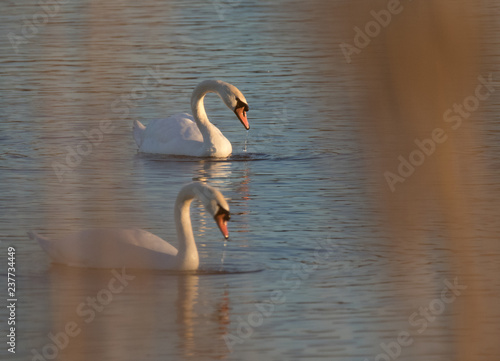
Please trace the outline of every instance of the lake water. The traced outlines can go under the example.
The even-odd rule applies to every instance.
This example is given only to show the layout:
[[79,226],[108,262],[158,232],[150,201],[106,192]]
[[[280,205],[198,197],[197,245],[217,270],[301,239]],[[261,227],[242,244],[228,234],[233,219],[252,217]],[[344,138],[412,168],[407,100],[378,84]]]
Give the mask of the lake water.
[[[2,360],[358,360],[465,360],[464,345],[482,345],[474,360],[495,360],[498,356],[500,269],[498,238],[499,131],[500,91],[481,104],[482,119],[475,144],[450,149],[453,155],[468,154],[480,171],[458,185],[462,188],[451,199],[469,195],[472,202],[455,222],[459,228],[450,227],[450,217],[434,217],[428,209],[439,209],[440,195],[414,192],[432,205],[419,209],[403,190],[391,194],[380,170],[373,170],[382,154],[365,138],[372,130],[359,116],[367,93],[377,109],[378,84],[366,90],[355,64],[347,64],[338,45],[351,39],[353,25],[333,26],[345,20],[345,7],[356,8],[347,1],[165,1],[68,1],[45,8],[33,1],[9,1],[0,3],[0,227]],[[231,209],[230,240],[224,241],[211,218],[197,201],[192,206],[193,227],[200,255],[200,272],[185,274],[128,270],[83,270],[51,264],[47,255],[25,235],[31,229],[49,237],[57,237],[89,227],[138,227],[174,242],[173,202],[182,185],[194,179],[216,186],[228,198]],[[230,159],[213,160],[139,155],[130,131],[133,119],[144,122],[189,110],[191,90],[206,78],[222,79],[237,86],[249,101],[249,133],[213,93],[205,98],[208,115],[234,145]],[[485,1],[474,19],[482,26],[480,74],[500,76],[498,38],[500,9],[494,1]],[[16,247],[16,354],[8,352],[7,252],[9,246]],[[375,40],[359,58],[369,57],[369,51],[384,52],[384,44]],[[396,128],[383,128],[387,136],[400,136]],[[31,30],[24,22],[36,18],[40,24]],[[458,233],[470,242],[453,243]],[[360,11],[383,8],[384,1]],[[412,17],[409,3],[402,16]],[[111,280],[122,287],[112,292]],[[87,134],[96,141],[89,147]],[[395,170],[397,155],[390,159]],[[379,147],[389,142],[380,138]]]

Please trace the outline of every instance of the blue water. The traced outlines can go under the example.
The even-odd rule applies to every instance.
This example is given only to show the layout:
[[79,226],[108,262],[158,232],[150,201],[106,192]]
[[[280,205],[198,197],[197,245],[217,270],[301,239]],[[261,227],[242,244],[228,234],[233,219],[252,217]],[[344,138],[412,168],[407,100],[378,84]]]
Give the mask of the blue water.
[[[369,173],[377,152],[366,151],[353,99],[362,92],[338,50],[338,43],[346,39],[321,31],[311,32],[322,16],[325,2],[303,3],[296,1],[112,1],[69,1],[54,10],[54,15],[15,50],[5,34],[22,34],[23,20],[43,11],[38,3],[27,1],[3,2],[0,6],[0,146],[0,257],[2,264],[0,282],[6,284],[7,247],[16,248],[17,312],[17,353],[8,352],[3,338],[0,354],[4,360],[33,360],[38,352],[46,359],[69,360],[372,360],[405,329],[415,342],[401,350],[398,360],[450,360],[455,353],[455,304],[449,307],[421,333],[422,315],[411,324],[407,319],[421,307],[426,307],[456,275],[438,223],[425,229],[408,230],[408,239],[417,239],[394,248],[377,200],[376,175]],[[184,274],[127,270],[130,279],[118,293],[109,292],[110,281],[117,276],[109,270],[80,270],[52,264],[45,253],[25,235],[31,229],[51,238],[92,227],[138,227],[175,242],[172,204],[181,186],[194,179],[216,186],[227,198],[231,207],[230,240],[224,241],[211,218],[197,201],[192,206],[193,227],[200,254],[200,272]],[[249,101],[249,134],[214,94],[205,99],[208,116],[233,144],[233,156],[220,160],[139,155],[130,130],[134,119],[142,122],[189,110],[190,94],[198,82],[208,78],[222,79],[237,86]],[[499,181],[496,125],[484,129],[486,142],[478,158],[491,172],[493,185]],[[483,260],[486,269],[498,272],[498,252]],[[491,200],[480,198],[478,218],[486,220]],[[1,334],[7,333],[7,308],[1,307]],[[88,305],[88,297],[106,301],[98,310]],[[499,114],[498,95],[485,112]],[[89,149],[85,131],[100,139]],[[498,39],[488,38],[485,42],[498,49]],[[491,290],[498,290],[498,279],[491,279]],[[489,63],[494,64],[499,52],[493,51]],[[498,313],[491,326],[498,332]],[[79,149],[85,156],[70,156]],[[498,237],[486,231],[484,238]]]

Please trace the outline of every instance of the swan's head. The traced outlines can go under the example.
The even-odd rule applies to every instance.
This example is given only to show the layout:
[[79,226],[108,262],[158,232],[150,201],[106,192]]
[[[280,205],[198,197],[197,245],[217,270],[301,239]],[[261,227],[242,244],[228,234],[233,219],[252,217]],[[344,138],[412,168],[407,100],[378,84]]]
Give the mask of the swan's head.
[[228,204],[221,192],[214,188],[200,183],[194,183],[198,185],[195,188],[195,193],[197,197],[203,204],[206,210],[213,216],[216,223],[224,237],[227,239],[229,235],[227,228],[227,223],[230,219],[229,205]]
[[243,125],[248,131],[250,128],[247,118],[247,114],[246,114],[249,110],[248,102],[246,100],[243,94],[234,86],[228,83],[218,81],[218,91],[219,95],[228,108],[232,110]]

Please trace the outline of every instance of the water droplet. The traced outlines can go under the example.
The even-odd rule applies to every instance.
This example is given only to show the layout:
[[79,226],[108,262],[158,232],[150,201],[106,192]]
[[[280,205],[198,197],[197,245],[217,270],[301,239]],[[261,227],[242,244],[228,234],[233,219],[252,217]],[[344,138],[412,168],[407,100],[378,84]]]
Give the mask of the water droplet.
[[249,130],[246,130],[246,136],[244,144],[243,152],[245,152],[246,154],[247,150],[247,146],[249,134]]

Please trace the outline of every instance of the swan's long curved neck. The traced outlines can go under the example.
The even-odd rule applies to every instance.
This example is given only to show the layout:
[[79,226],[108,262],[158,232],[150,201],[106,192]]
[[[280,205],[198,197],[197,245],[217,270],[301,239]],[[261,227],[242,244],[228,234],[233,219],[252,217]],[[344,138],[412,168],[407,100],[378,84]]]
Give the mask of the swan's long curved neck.
[[195,196],[195,186],[194,184],[190,186],[184,187],[178,195],[175,205],[174,217],[178,241],[178,251],[177,258],[180,266],[183,265],[183,268],[197,268],[199,263],[199,257],[192,229],[190,213],[190,206]]
[[212,131],[215,127],[209,120],[206,113],[204,105],[204,98],[207,93],[213,92],[219,95],[218,89],[220,85],[216,80],[207,80],[200,83],[194,90],[192,94],[191,101],[191,106],[193,114],[194,119],[203,137],[205,143],[209,142],[213,140],[212,138],[218,134]]

